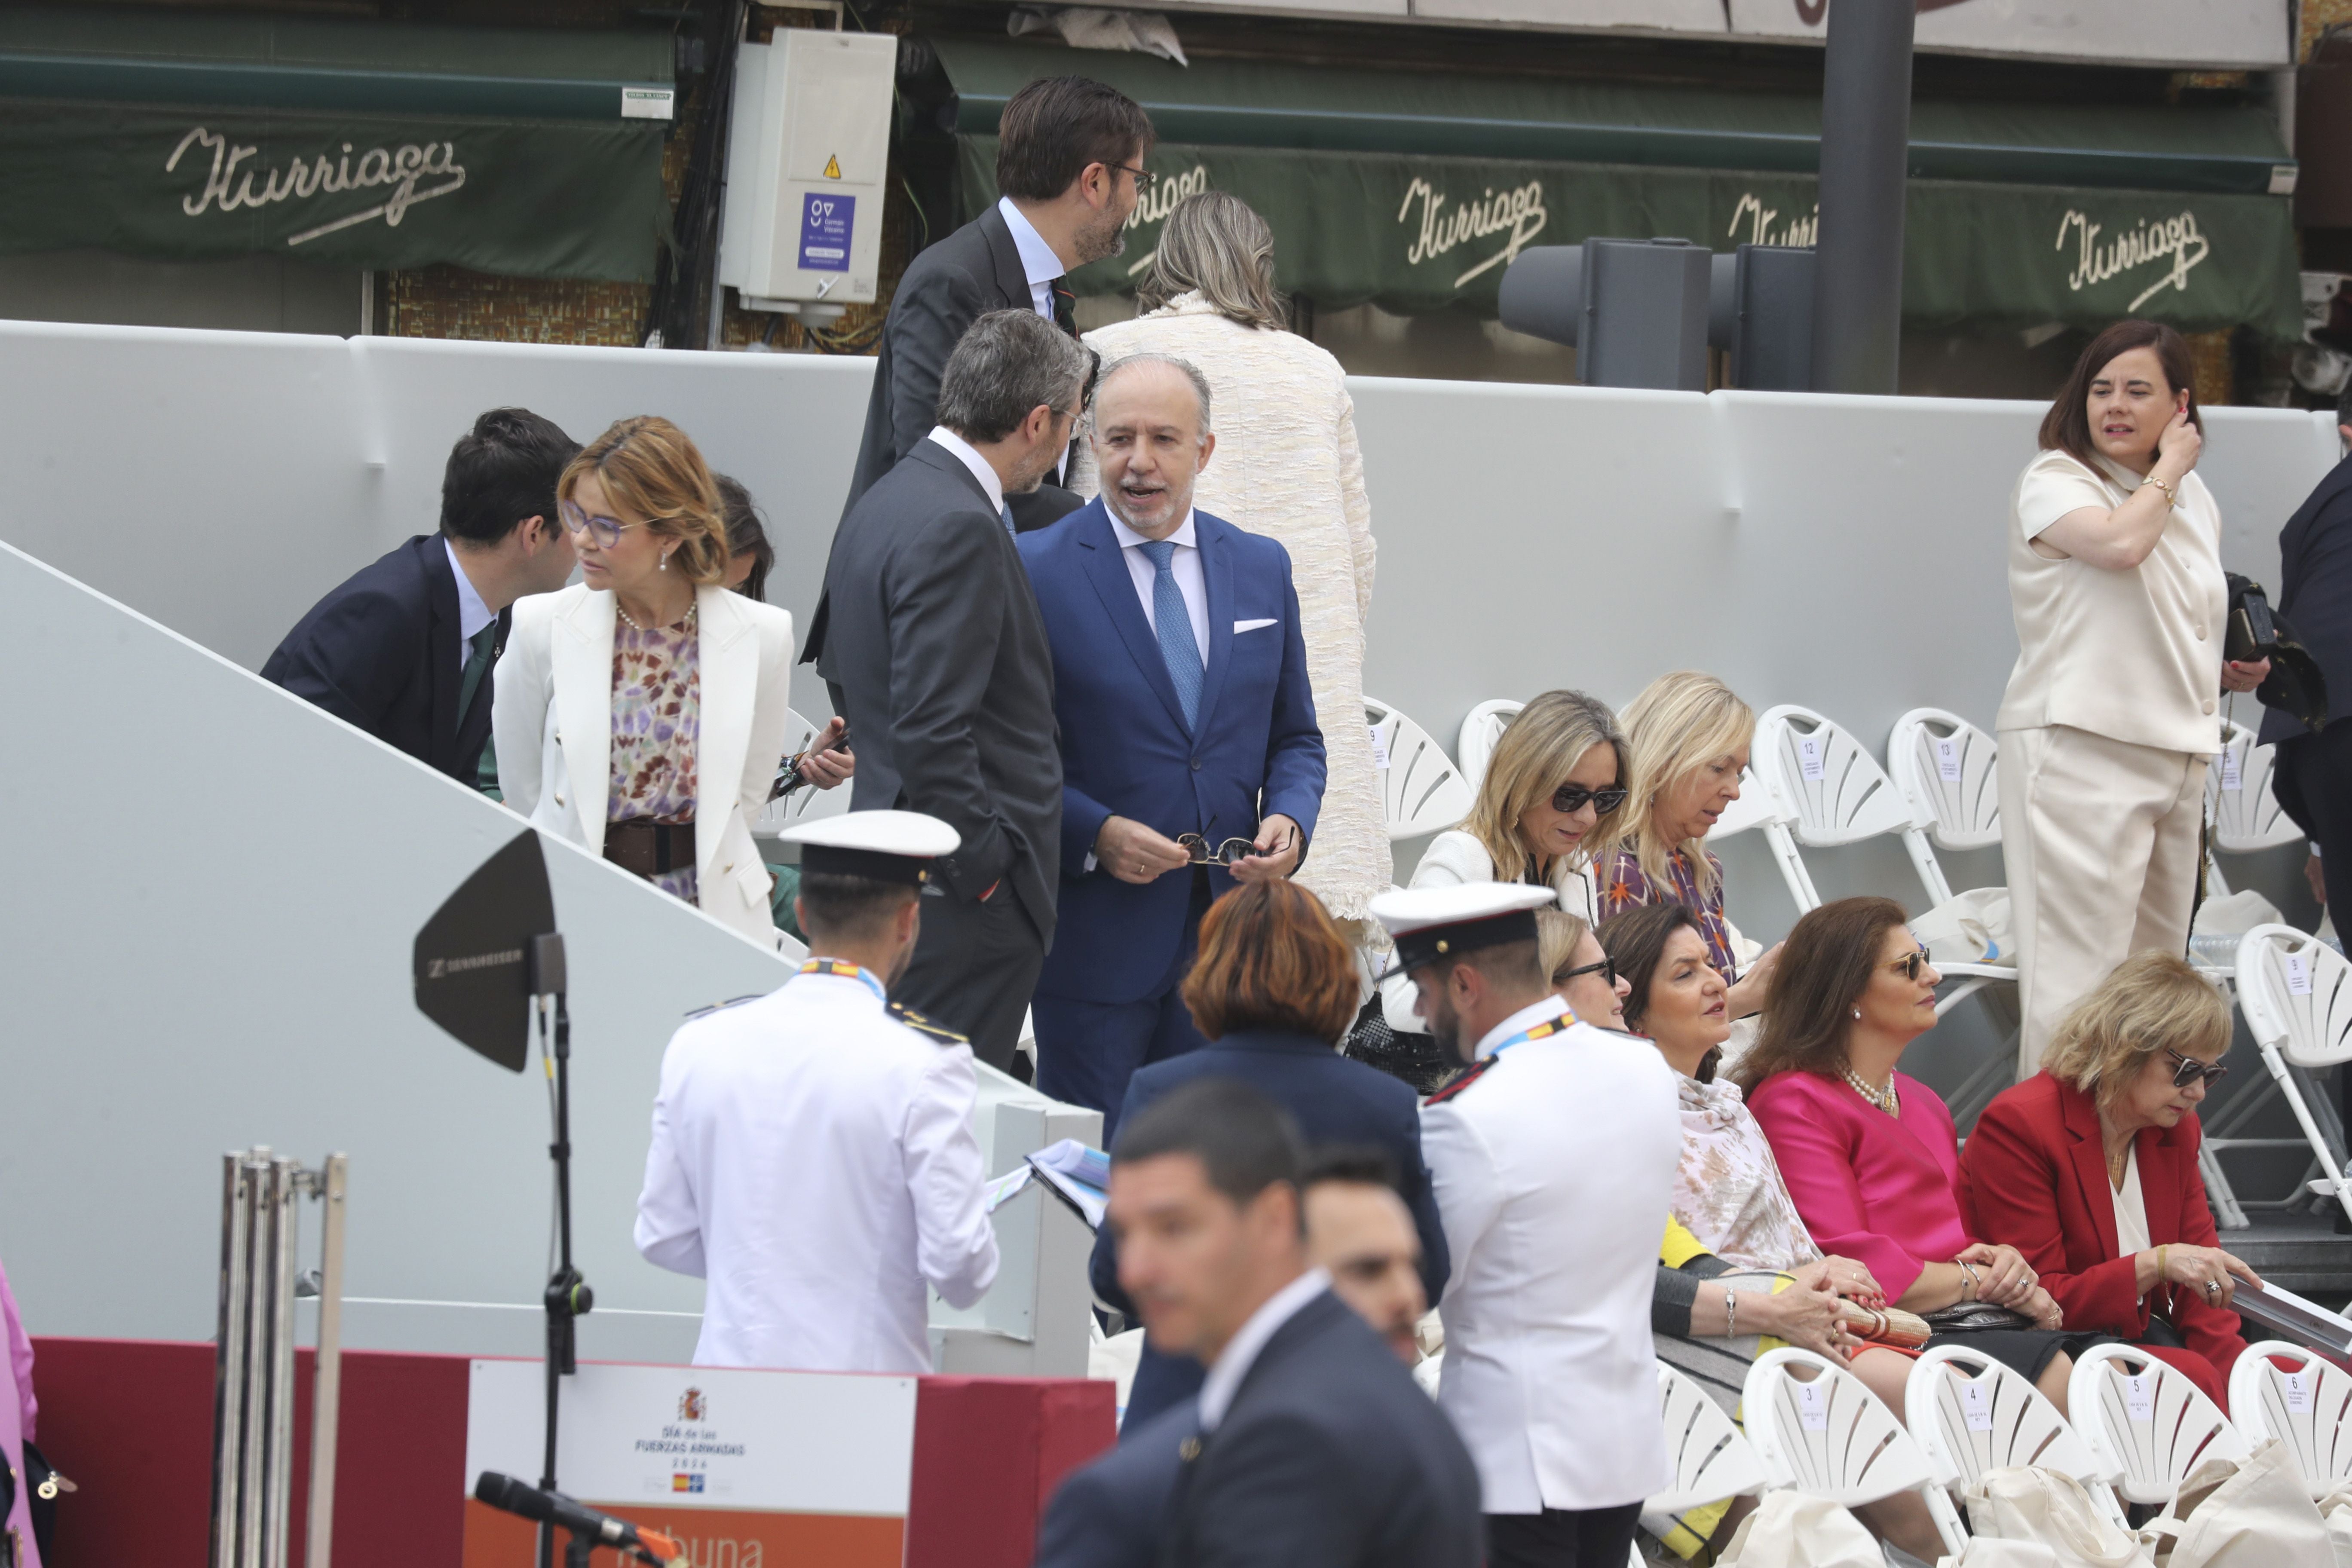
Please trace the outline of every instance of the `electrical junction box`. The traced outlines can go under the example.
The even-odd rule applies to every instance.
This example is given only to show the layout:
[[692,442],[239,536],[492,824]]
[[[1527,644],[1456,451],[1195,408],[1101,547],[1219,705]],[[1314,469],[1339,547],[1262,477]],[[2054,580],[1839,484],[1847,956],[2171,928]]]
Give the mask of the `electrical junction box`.
[[720,241],[719,281],[736,288],[746,309],[788,311],[817,323],[837,319],[845,304],[875,301],[898,42],[896,36],[778,28],[772,45],[742,44],[739,52],[730,136],[728,181]]

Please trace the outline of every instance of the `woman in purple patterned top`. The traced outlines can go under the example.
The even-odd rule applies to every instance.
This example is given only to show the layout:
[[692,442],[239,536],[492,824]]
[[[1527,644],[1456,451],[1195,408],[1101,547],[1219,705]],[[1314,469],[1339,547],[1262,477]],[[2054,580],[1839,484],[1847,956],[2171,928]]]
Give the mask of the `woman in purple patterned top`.
[[1697,671],[1675,671],[1655,679],[1619,716],[1633,750],[1641,801],[1630,829],[1610,859],[1598,889],[1601,918],[1664,900],[1681,904],[1696,915],[1712,962],[1728,983],[1730,1013],[1735,1020],[1759,1013],[1779,946],[1740,967],[1755,950],[1725,916],[1720,864],[1703,841],[1727,807],[1739,797],[1755,725],[1753,710],[1719,680]]

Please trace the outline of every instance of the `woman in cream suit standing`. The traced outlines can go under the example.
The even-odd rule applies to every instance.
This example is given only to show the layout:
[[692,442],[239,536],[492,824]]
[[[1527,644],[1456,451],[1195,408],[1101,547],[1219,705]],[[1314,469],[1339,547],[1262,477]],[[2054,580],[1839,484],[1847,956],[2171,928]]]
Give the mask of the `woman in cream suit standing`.
[[2021,648],[1998,715],[2000,810],[2019,956],[2021,1078],[2034,1074],[2058,1020],[2129,953],[2150,948],[2183,954],[2194,908],[2207,764],[2221,744],[2220,694],[2259,686],[2270,665],[2223,662],[2228,596],[2215,499],[2194,470],[2202,443],[2189,350],[2178,331],[2160,323],[2129,319],[2108,327],[2086,349],[2040,428],[2041,452],[2025,467],[2014,492],[2006,539],[2013,615]]
[[768,947],[775,945],[769,879],[748,827],[767,799],[786,742],[792,635],[790,614],[729,591],[725,512],[709,470],[692,441],[666,419],[638,416],[618,422],[577,456],[561,476],[556,492],[585,581],[559,592],[519,600],[495,689],[494,726],[507,803],[539,826],[581,844]]
[[[1193,500],[1200,509],[1281,543],[1291,557],[1311,689],[1329,771],[1312,853],[1297,874],[1358,943],[1379,930],[1369,919],[1369,900],[1389,888],[1393,867],[1365,713],[1360,674],[1376,556],[1351,400],[1334,356],[1284,328],[1286,312],[1274,288],[1273,237],[1259,215],[1228,193],[1208,192],[1184,199],[1171,212],[1138,293],[1139,318],[1097,329],[1084,339],[1108,363],[1146,351],[1177,356],[1198,367],[1212,384],[1220,416],[1219,461],[1199,477]],[[1075,444],[1069,487],[1090,497],[1099,485],[1088,443]]]

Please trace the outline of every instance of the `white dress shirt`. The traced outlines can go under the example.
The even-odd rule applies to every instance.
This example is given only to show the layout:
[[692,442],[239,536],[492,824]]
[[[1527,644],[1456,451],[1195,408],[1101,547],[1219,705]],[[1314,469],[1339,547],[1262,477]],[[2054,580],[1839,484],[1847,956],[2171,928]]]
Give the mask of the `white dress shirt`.
[[459,616],[460,644],[458,657],[461,673],[471,653],[472,639],[497,616],[497,613],[489,609],[472,584],[447,536],[444,535],[442,540],[456,581]]
[[[1189,509],[1181,524],[1168,539],[1177,546],[1171,563],[1171,574],[1184,601],[1198,651],[1205,671],[1209,650],[1209,627],[1204,575],[1198,544],[1194,512]],[[1109,512],[1110,524],[1139,597],[1147,623],[1158,633],[1155,603],[1156,568],[1141,547],[1150,541]]]
[[1250,1368],[1273,1335],[1297,1313],[1330,1287],[1328,1270],[1313,1268],[1267,1299],[1234,1336],[1205,1375],[1198,1398],[1198,1422],[1202,1433],[1213,1432],[1223,1420]]
[[1662,1228],[1683,1143],[1675,1075],[1651,1044],[1580,1023],[1494,1055],[1494,1046],[1559,1010],[1550,1000],[1506,1020],[1478,1043],[1489,1063],[1475,1078],[1423,1108],[1423,1144],[1453,1262],[1443,1305],[1447,1341],[1438,1398],[1475,1458],[1487,1513],[1609,1508],[1645,1500],[1670,1483],[1674,1473],[1661,1426],[1649,1317]]
[[1054,320],[1052,284],[1065,275],[1065,265],[1010,197],[1001,197],[997,208],[1004,218],[1019,252],[1035,313],[1050,321]]
[[2118,1258],[2131,1258],[2152,1247],[2137,1159],[2136,1142],[2127,1153],[2124,1180],[2120,1188],[2111,1187],[2118,1245]]
[[1001,479],[987,459],[954,431],[944,426],[937,426],[929,433],[929,438],[941,446],[961,461],[983,487],[994,509],[1001,514],[1005,509],[1005,498]]
[[977,1078],[970,1047],[923,1035],[887,1015],[881,985],[867,974],[803,973],[772,994],[690,1020],[675,1034],[665,1054],[634,1241],[650,1263],[708,1281],[695,1364],[898,1373],[931,1372],[925,1282],[959,1310],[976,1303],[996,1277],[1000,1256],[984,1200],[984,1165],[971,1124]]

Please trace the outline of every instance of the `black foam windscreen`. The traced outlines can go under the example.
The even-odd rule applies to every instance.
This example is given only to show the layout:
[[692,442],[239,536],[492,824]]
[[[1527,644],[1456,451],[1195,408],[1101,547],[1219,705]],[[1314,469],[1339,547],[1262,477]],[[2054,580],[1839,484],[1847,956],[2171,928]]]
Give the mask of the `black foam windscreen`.
[[554,930],[551,894],[537,831],[527,829],[482,864],[439,908],[416,935],[413,952],[414,989],[418,1009],[466,1046],[509,1071],[521,1072],[528,1058],[530,989],[529,956],[534,938]]

